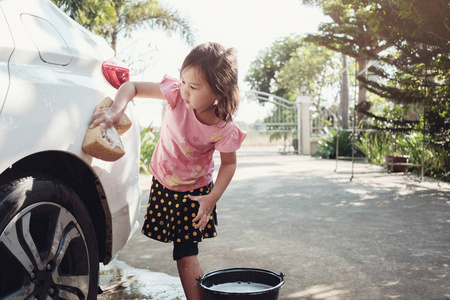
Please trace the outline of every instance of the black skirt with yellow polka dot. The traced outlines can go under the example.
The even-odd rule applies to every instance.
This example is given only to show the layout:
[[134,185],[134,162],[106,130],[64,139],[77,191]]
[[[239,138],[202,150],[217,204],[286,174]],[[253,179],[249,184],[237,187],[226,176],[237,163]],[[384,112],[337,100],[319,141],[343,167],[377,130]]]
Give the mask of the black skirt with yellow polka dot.
[[197,196],[209,194],[213,185],[212,183],[204,187],[185,192],[181,192],[173,191],[165,187],[154,178],[153,178],[148,205],[143,227],[141,232],[146,236],[162,242],[184,242],[197,243],[203,241],[204,238],[211,238],[216,236],[217,216],[216,206],[214,208],[207,225],[203,231],[194,228],[195,224],[192,221],[195,217],[198,211],[199,206],[198,202],[190,200],[187,195]]

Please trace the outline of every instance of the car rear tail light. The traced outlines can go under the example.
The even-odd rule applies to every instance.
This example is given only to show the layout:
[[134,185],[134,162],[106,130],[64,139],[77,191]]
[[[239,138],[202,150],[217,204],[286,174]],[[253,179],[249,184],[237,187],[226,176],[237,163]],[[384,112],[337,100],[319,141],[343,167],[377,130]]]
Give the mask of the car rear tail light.
[[113,57],[102,64],[102,72],[105,78],[111,85],[117,89],[125,82],[129,81],[129,69],[124,66],[117,58]]

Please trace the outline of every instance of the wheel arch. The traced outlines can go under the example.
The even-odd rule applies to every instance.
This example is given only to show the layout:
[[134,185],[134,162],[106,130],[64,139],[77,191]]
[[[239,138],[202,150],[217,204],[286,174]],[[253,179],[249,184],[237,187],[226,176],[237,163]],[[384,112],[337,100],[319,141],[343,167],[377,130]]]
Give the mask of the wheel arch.
[[62,181],[74,190],[82,200],[88,211],[95,228],[99,252],[99,260],[105,264],[109,263],[111,259],[112,235],[112,228],[110,211],[102,184],[97,176],[91,168],[84,161],[72,154],[60,151],[45,151],[28,156],[15,163],[8,169],[0,175],[0,185],[8,182],[15,178],[33,175],[41,175],[50,176]]

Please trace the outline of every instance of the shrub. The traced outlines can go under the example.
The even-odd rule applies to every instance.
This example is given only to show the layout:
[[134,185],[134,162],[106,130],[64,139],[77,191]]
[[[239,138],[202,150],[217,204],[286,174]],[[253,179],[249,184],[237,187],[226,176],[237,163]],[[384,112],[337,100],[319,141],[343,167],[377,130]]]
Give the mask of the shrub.
[[[317,157],[328,158],[336,158],[337,135],[338,131],[336,129],[328,130],[325,126],[324,133],[320,139],[318,143],[318,151],[313,155]],[[352,142],[351,137],[352,133],[348,132],[340,131],[339,134],[339,149],[338,156],[352,156]]]
[[425,167],[424,168],[424,175],[432,177],[441,180],[445,181],[450,182],[450,152],[443,147],[433,147],[428,151],[429,155],[429,159],[425,156],[426,159],[424,163]]
[[159,132],[154,130],[151,125],[141,130],[141,142],[140,165],[140,170],[144,172],[148,175],[152,174],[149,169],[149,164],[151,160],[154,150],[159,139]]
[[[365,132],[360,135],[360,140],[355,144],[360,151],[364,154],[369,162],[384,165],[384,156],[390,154],[403,154],[409,156],[409,163],[418,165],[422,163],[422,156],[423,154],[424,171],[424,175],[432,177],[441,180],[450,181],[450,153],[443,147],[437,147],[427,141],[427,135],[425,138],[425,149],[423,142],[423,135],[419,132],[412,132],[407,134],[395,135],[389,132],[381,131],[375,132]],[[414,170],[420,173],[420,167],[416,166],[408,166],[409,171]],[[395,142],[395,147],[392,146]]]
[[373,132],[362,132],[359,137],[359,140],[355,142],[355,145],[361,152],[366,158],[369,163],[382,164],[384,163],[385,157],[387,154],[392,152],[392,144],[394,140],[392,134],[388,132],[383,132],[375,131]]

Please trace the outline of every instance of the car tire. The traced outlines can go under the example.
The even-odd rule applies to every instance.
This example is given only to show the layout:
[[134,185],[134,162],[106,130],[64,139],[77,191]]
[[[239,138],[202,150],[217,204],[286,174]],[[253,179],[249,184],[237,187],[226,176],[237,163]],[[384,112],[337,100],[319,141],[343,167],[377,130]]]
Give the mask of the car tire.
[[97,299],[99,268],[98,247],[94,228],[88,212],[79,196],[67,185],[57,180],[50,178],[30,176],[14,180],[0,187],[0,299]]

